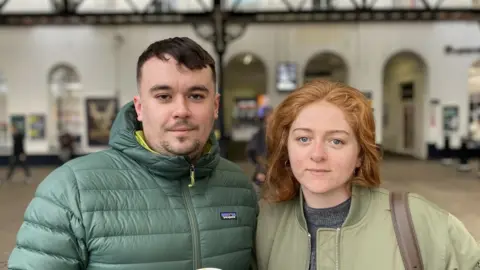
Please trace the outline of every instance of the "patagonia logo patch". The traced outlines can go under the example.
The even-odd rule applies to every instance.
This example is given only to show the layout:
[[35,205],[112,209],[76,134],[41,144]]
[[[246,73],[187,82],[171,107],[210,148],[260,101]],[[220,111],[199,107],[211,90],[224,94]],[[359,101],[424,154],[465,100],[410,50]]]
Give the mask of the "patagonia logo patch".
[[237,213],[235,212],[221,212],[220,215],[221,219],[224,220],[236,220],[237,218]]

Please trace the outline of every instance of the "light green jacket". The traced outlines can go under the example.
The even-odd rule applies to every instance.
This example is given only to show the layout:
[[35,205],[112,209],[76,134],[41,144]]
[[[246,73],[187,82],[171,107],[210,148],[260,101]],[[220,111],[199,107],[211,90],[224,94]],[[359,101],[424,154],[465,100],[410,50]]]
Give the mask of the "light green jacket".
[[[316,252],[317,260],[317,270],[396,270],[405,269],[398,247],[392,222],[389,203],[389,191],[379,188],[372,189],[354,186],[352,192],[352,201],[350,211],[344,224],[341,228],[333,229],[318,229],[317,234]],[[457,218],[416,194],[410,194],[409,200],[414,226],[418,239],[425,270],[480,270],[480,246]],[[293,200],[276,204],[270,204],[262,202],[257,226],[256,243],[256,248],[259,270],[308,270],[310,253],[310,240],[303,211],[301,195]]]

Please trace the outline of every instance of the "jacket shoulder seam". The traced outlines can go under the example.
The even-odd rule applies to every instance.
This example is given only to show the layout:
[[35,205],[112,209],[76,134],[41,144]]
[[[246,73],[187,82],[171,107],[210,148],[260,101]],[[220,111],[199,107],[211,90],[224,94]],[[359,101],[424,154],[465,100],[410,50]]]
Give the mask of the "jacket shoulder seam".
[[450,213],[444,209],[440,207],[434,203],[428,200],[424,197],[418,194],[414,193],[409,193],[409,200],[413,199],[411,198],[421,201],[427,207],[448,218],[448,217]]

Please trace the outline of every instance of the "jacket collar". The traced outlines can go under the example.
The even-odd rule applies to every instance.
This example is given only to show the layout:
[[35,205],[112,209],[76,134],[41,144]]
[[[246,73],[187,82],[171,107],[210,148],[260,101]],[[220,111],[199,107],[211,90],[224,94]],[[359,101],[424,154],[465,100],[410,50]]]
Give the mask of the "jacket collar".
[[[352,197],[350,209],[346,219],[342,227],[347,227],[355,225],[361,221],[366,214],[370,206],[371,202],[371,192],[369,188],[362,187],[358,185],[352,185]],[[297,196],[297,201],[295,210],[297,218],[299,222],[301,227],[308,231],[306,219],[304,214],[303,205],[304,200],[303,197],[303,193],[300,188],[299,196]]]
[[[137,115],[132,102],[128,102],[119,112],[113,124],[110,134],[109,146],[123,153],[145,167],[153,174],[169,180],[177,180],[190,175],[191,164],[187,158],[182,156],[167,156],[158,154],[150,151],[140,144],[135,135],[137,130],[141,130],[141,124],[137,119]],[[218,143],[213,132],[212,132],[207,143],[210,147],[210,151],[204,154],[195,164],[195,177],[200,178],[207,177],[216,167],[220,159],[219,148]]]

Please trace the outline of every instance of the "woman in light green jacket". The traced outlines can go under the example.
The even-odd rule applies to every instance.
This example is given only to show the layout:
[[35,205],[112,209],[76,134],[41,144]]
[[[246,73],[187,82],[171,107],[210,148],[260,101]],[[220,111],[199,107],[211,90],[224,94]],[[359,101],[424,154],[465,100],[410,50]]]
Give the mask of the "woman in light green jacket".
[[[389,191],[380,188],[379,163],[379,152],[375,143],[375,127],[373,111],[369,102],[360,91],[343,84],[324,81],[313,81],[291,93],[275,110],[269,121],[267,129],[267,139],[269,158],[269,166],[264,191],[264,199],[261,204],[256,240],[256,249],[259,270],[347,270],[399,270],[405,268],[397,242],[390,211]],[[459,220],[451,214],[418,195],[410,193],[408,201],[424,268],[430,270],[480,270],[480,247]]]

